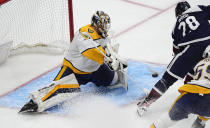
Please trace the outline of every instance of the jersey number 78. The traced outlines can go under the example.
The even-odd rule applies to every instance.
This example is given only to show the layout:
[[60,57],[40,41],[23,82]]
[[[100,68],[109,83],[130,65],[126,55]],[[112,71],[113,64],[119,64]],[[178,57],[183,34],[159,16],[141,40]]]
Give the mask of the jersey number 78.
[[182,33],[183,37],[186,36],[186,26],[188,26],[191,30],[188,32],[192,32],[190,31],[192,30],[196,30],[200,25],[200,24],[196,19],[194,16],[190,16],[186,18],[185,21],[183,21],[179,24],[178,29],[181,30],[182,28]]

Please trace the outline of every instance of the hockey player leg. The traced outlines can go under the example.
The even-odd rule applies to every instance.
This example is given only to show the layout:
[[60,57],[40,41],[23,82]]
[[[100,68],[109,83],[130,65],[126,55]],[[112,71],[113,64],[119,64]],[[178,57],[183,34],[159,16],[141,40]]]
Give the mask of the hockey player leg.
[[150,128],[168,128],[175,124],[178,121],[188,117],[189,113],[185,107],[183,103],[185,103],[183,99],[181,98],[187,93],[184,93],[182,94],[176,99],[174,103],[171,107],[169,112],[164,114],[165,115],[163,115],[157,120],[152,124]]
[[[193,68],[195,63],[198,63],[195,61],[200,60],[200,57],[195,55],[197,57],[193,59],[193,60],[191,58],[191,53],[197,53],[201,51],[203,51],[202,50],[192,46],[193,47],[186,47],[186,49],[182,52],[180,53],[176,56],[175,57],[168,66],[166,71],[163,76],[162,79],[157,82],[150,93],[146,98],[142,100],[137,104],[138,108],[137,110],[140,116],[142,116],[142,115],[147,108],[149,107],[151,103],[157,100],[171,85],[179,79],[181,79]],[[185,61],[186,60],[192,60],[193,61]],[[197,52],[194,52],[195,51]]]
[[203,116],[198,116],[194,122],[193,123],[191,127],[192,128],[205,128],[205,126],[206,122],[210,119],[209,118],[201,117]]
[[19,112],[22,113],[38,112],[42,112],[47,109],[56,105],[63,102],[68,99],[74,97],[78,95],[80,91],[79,85],[73,73],[57,81],[54,81],[47,86],[43,88],[33,92],[30,95],[31,100],[23,106]]
[[173,83],[177,81],[177,79],[172,76],[166,72],[165,72],[162,78],[162,79],[159,80],[154,86],[150,92],[148,96],[147,94],[146,97],[141,99],[137,104],[137,111],[139,115],[140,116],[144,115],[145,110],[146,112],[149,106],[163,95]]
[[163,95],[163,94],[167,89],[165,81],[162,79],[158,81],[152,89],[148,95],[146,95],[146,97],[139,100],[139,102],[137,104],[137,112],[139,116],[143,116],[144,112],[148,110],[149,106]]

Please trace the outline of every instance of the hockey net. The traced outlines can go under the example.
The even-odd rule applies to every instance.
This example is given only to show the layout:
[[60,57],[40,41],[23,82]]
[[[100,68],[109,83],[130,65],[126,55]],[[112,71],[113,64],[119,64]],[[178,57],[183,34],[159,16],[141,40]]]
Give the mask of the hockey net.
[[[9,56],[16,55],[22,53],[32,52],[52,54],[62,54],[67,49],[70,42],[69,12],[68,5],[69,0],[0,0],[0,30],[0,45],[7,42],[12,44],[10,48]],[[2,1],[6,1],[6,3],[1,3]]]

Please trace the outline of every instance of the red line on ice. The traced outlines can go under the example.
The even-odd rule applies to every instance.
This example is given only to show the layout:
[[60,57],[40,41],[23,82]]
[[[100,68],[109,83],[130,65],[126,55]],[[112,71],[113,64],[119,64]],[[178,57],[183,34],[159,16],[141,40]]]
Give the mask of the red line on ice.
[[52,71],[61,66],[61,65],[62,64],[58,65],[55,67],[39,75],[24,83],[18,86],[12,90],[4,94],[0,95],[0,98],[9,94],[24,86],[25,86],[35,80],[43,76]]
[[151,9],[158,11],[162,11],[162,9],[161,9],[147,5],[136,2],[129,0],[122,0],[122,1],[136,5],[140,6]]
[[114,38],[118,38],[117,37],[122,35],[123,34],[124,34],[133,29],[137,27],[150,20],[156,17],[170,9],[176,5],[178,3],[176,3],[163,10],[159,12],[158,12],[151,16],[137,23],[122,31],[115,35],[114,34]]

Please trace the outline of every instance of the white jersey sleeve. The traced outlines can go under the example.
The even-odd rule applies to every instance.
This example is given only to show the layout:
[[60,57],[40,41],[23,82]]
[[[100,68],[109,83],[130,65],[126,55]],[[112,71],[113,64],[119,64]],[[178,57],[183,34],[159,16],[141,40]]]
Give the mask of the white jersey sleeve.
[[[95,41],[92,40],[94,39],[90,38],[86,39],[81,36],[85,33],[81,33],[81,31],[79,35],[76,36],[80,36],[77,38],[79,38],[77,44],[78,49],[80,52],[81,53],[82,53],[87,50],[93,48],[100,46],[100,44]],[[89,33],[85,34],[86,35]]]

